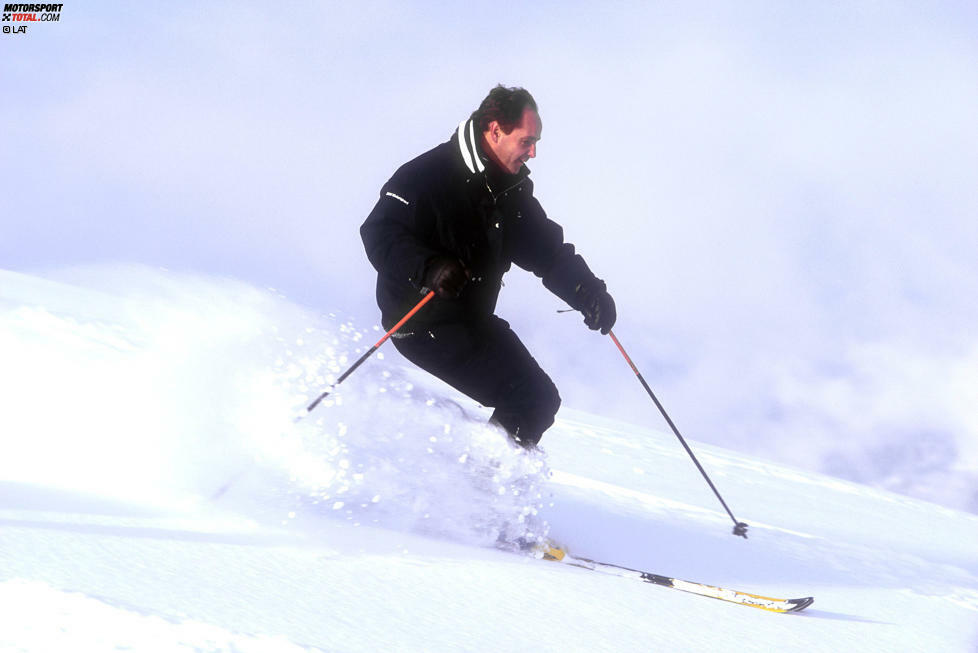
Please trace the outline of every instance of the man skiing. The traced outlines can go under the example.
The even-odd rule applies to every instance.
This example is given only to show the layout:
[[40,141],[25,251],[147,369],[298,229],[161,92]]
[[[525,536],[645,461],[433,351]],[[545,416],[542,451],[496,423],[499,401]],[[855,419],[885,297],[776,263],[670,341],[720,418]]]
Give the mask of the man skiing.
[[506,322],[493,313],[504,275],[514,263],[540,277],[544,286],[584,315],[585,325],[606,335],[616,321],[615,305],[602,280],[596,278],[572,244],[564,242],[562,227],[549,219],[534,196],[526,160],[534,158],[543,128],[535,101],[527,90],[500,86],[493,88],[475,112],[458,126],[451,139],[401,166],[381,189],[379,200],[359,230],[369,259],[378,272],[376,292],[384,327],[389,329],[430,290],[437,294],[394,338],[394,345],[404,357],[487,407],[495,408],[490,422],[503,427],[515,444],[533,449],[553,422],[561,401],[557,389]]

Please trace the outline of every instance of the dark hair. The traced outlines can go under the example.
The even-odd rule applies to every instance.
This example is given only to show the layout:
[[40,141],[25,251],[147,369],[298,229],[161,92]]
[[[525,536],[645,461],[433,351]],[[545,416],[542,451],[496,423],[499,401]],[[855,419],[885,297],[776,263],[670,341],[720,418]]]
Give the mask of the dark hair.
[[538,113],[537,105],[529,91],[519,87],[507,88],[500,84],[491,90],[476,111],[472,113],[471,118],[480,132],[487,131],[490,123],[494,121],[498,122],[504,133],[508,134],[520,124],[525,109],[529,108]]

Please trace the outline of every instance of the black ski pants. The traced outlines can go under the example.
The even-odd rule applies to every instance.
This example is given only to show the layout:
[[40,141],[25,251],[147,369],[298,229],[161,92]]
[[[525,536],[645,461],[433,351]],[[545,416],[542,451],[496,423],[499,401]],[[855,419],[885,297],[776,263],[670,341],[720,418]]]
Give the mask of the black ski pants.
[[514,441],[525,447],[534,447],[553,422],[561,401],[556,386],[531,355],[506,321],[494,315],[485,320],[441,323],[419,329],[406,336],[392,338],[394,345],[405,358],[482,404],[495,409],[490,421],[503,427]]

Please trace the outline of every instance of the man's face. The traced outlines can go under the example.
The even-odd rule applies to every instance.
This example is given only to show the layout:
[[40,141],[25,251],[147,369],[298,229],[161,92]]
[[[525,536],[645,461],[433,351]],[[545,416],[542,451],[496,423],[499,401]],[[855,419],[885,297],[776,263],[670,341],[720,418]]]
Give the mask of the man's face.
[[512,174],[518,173],[525,162],[536,155],[536,143],[540,140],[542,132],[542,123],[538,114],[528,107],[524,112],[520,123],[509,134],[505,133],[497,122],[491,122],[485,137],[491,151],[490,155],[503,169]]

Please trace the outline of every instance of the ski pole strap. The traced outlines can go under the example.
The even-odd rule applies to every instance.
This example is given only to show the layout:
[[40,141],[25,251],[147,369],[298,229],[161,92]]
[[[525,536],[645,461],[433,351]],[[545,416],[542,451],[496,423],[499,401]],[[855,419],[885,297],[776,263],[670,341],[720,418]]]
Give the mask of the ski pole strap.
[[396,332],[427,303],[435,296],[435,291],[429,291],[421,301],[415,306],[389,330],[365,353],[347,370],[324,392],[315,399],[307,408],[307,412],[311,412],[324,399],[341,383],[348,377],[364,362],[389,338]]
[[747,524],[737,520],[703,467],[650,387],[613,332],[609,330],[609,335],[664,418],[673,432],[680,442],[734,523],[733,534],[747,539]]

